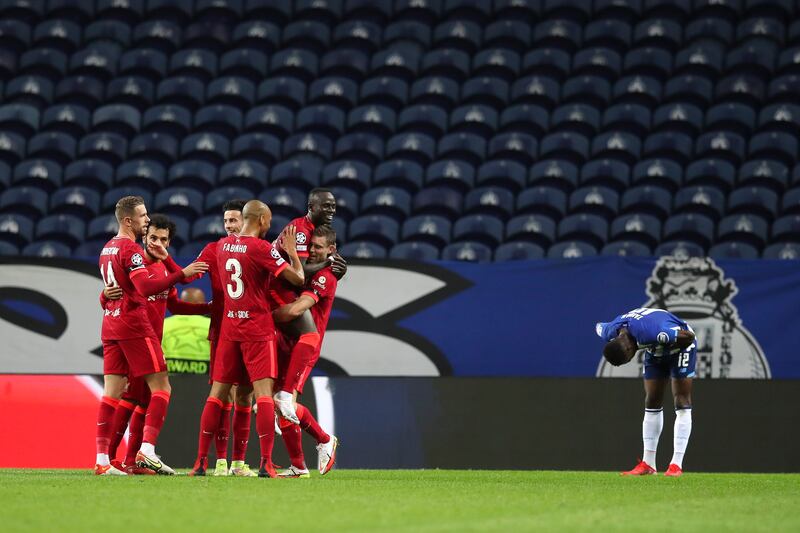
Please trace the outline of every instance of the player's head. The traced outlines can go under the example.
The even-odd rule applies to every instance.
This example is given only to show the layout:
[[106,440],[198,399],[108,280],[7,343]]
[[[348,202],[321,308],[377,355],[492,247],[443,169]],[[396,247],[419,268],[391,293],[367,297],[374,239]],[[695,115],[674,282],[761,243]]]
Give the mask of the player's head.
[[228,235],[237,234],[241,231],[243,222],[242,211],[246,201],[237,199],[235,200],[230,200],[223,205],[223,219],[225,231]]
[[316,227],[313,231],[309,248],[309,263],[320,263],[325,261],[331,254],[335,253],[336,247],[336,233],[330,226],[324,225]]
[[627,328],[622,328],[614,339],[606,344],[603,350],[603,355],[608,362],[614,366],[619,366],[627,363],[633,358],[637,350],[637,344],[632,335],[628,332]]
[[312,222],[315,226],[324,225],[330,225],[335,214],[336,210],[336,202],[333,194],[330,189],[322,188],[313,188],[309,194],[308,201],[308,215]]
[[170,247],[171,239],[175,234],[177,229],[175,223],[170,220],[167,216],[160,214],[154,214],[148,218],[150,219],[145,235],[145,244],[159,244],[166,248]]
[[258,200],[249,200],[242,209],[243,221],[242,234],[246,233],[254,236],[263,237],[268,231],[270,227],[272,218],[271,211],[267,205]]
[[205,294],[201,289],[194,287],[188,287],[183,289],[180,296],[180,299],[189,303],[199,304],[206,303]]
[[139,196],[125,196],[118,201],[115,207],[115,215],[121,229],[133,233],[136,239],[143,237],[150,219],[149,219],[143,198]]

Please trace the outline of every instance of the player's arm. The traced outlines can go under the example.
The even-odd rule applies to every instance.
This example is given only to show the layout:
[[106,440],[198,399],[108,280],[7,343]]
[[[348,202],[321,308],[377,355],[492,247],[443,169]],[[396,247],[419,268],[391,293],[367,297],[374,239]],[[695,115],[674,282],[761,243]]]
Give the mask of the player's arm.
[[677,334],[677,339],[675,344],[682,350],[687,348],[694,342],[695,338],[694,332],[686,330],[680,330]]
[[145,267],[130,272],[130,277],[131,281],[138,292],[145,297],[157,294],[173,286],[178,282],[184,279],[208,270],[208,264],[200,262],[195,262],[182,269],[168,254],[165,248],[161,244],[148,243],[148,250],[153,256],[163,261],[170,274],[163,278],[150,278]]
[[308,256],[300,258],[300,260],[303,270],[305,278],[307,279],[311,277],[318,272],[330,264],[330,259],[327,261],[319,263],[309,264],[307,262]]
[[178,299],[177,290],[173,288],[168,295],[167,304],[167,308],[172,315],[201,315],[210,314],[211,310],[211,303],[193,303],[184,301],[179,298]]
[[274,321],[279,323],[290,322],[301,316],[314,305],[318,302],[309,292],[304,293],[292,303],[286,304],[274,310],[273,315]]
[[305,276],[302,263],[297,253],[296,246],[296,228],[290,224],[282,231],[281,238],[283,248],[289,257],[290,261],[290,266],[282,270],[279,275],[291,284],[297,286],[303,285],[305,281]]
[[105,286],[103,290],[100,294],[100,304],[103,309],[105,309],[105,307],[109,301],[121,299],[123,295],[123,291],[120,287],[113,285]]
[[[195,261],[206,263],[211,268],[216,261],[215,254],[216,242],[212,242],[205,246],[204,248],[198,256]],[[201,272],[185,279],[181,283],[187,284],[203,277],[206,272]]]

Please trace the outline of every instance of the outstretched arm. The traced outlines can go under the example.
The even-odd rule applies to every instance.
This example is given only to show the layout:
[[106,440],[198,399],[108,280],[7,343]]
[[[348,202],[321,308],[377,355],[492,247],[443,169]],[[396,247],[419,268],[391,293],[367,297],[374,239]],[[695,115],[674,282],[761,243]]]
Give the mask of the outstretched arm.
[[306,311],[310,309],[316,302],[311,296],[304,294],[292,303],[286,304],[276,309],[273,313],[274,321],[280,323],[289,322],[301,316]]

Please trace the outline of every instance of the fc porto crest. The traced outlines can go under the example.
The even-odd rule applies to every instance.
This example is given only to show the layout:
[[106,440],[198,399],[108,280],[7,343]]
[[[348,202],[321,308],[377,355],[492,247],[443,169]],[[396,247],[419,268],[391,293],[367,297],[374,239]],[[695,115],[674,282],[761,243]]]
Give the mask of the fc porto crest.
[[[738,290],[734,280],[726,277],[723,271],[711,258],[677,255],[660,257],[647,281],[646,292],[649,299],[643,306],[668,310],[686,321],[696,333],[697,351],[697,378],[712,378],[771,379],[769,364],[759,343],[742,322],[738,310],[733,302]],[[642,375],[642,351],[631,363],[618,367],[611,366],[602,359],[597,372],[598,377],[634,377]]]

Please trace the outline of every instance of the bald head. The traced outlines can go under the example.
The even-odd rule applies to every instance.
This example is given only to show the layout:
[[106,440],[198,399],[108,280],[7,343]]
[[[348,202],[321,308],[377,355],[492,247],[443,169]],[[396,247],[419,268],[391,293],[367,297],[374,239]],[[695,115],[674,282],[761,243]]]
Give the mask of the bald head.
[[271,211],[266,204],[258,200],[250,200],[244,206],[242,210],[242,214],[244,222],[241,234],[246,235],[261,237],[269,230],[271,222]]
[[249,200],[244,206],[242,213],[244,219],[256,219],[260,217],[266,213],[270,211],[267,205],[259,200]]
[[189,287],[182,290],[180,297],[180,299],[189,303],[198,304],[206,303],[205,294],[200,288]]

